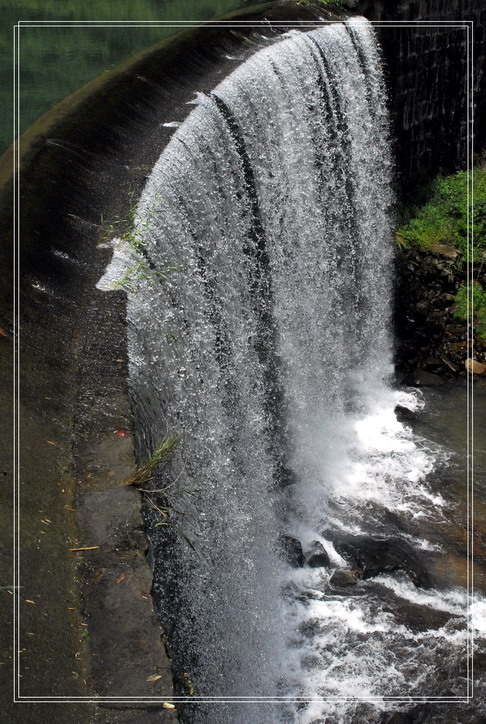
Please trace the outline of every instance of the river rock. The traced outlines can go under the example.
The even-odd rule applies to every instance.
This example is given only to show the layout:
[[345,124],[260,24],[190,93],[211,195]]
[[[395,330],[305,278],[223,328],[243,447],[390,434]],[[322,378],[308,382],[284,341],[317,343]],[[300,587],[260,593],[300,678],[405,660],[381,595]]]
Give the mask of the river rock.
[[356,585],[358,579],[357,575],[353,572],[349,570],[337,569],[332,575],[330,579],[330,585],[337,587],[344,587],[352,585]]
[[440,377],[425,370],[419,368],[414,371],[413,379],[414,385],[419,386],[439,386],[444,384],[444,380]]
[[321,542],[315,541],[312,545],[310,550],[307,554],[307,558],[306,562],[308,566],[313,568],[324,567],[330,567],[330,561],[329,556],[327,552]]
[[408,713],[404,712],[385,712],[382,717],[380,724],[413,724],[414,719]]
[[283,534],[279,536],[279,550],[282,558],[291,566],[295,568],[302,567],[304,566],[305,560],[302,548],[300,541],[293,537],[288,535]]
[[395,405],[394,411],[399,422],[416,420],[417,418],[416,414],[408,408],[400,405]]
[[430,311],[430,304],[428,300],[424,299],[423,299],[416,303],[416,313],[421,316],[423,317],[427,317]]
[[460,371],[460,366],[451,360],[446,356],[445,355],[441,357],[441,362],[453,372],[456,373]]
[[483,375],[486,374],[486,365],[471,358],[465,359],[465,366],[468,372],[479,375]]
[[361,571],[363,579],[368,579],[375,576],[392,572],[401,569],[407,573],[417,587],[429,588],[432,584],[428,573],[417,552],[410,545],[400,538],[381,539],[377,540],[363,536],[345,538],[340,541],[334,541],[334,546],[338,553],[354,567]]
[[442,364],[440,359],[436,357],[432,356],[428,356],[425,361],[426,366],[429,368],[439,368]]

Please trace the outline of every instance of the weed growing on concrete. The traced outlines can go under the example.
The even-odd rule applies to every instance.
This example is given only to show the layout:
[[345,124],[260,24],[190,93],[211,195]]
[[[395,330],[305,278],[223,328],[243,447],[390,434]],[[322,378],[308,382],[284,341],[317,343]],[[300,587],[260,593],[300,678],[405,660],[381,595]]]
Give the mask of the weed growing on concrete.
[[135,475],[126,481],[126,485],[133,485],[138,487],[150,481],[153,477],[155,469],[159,464],[170,460],[179,441],[178,436],[169,436],[162,439],[157,446],[148,461],[136,471]]
[[[191,489],[181,489],[177,484],[182,474],[169,482],[161,488],[141,487],[148,484],[154,479],[156,471],[160,473],[160,465],[169,463],[179,443],[179,437],[171,436],[162,439],[145,465],[138,469],[133,477],[126,481],[126,485],[131,485],[135,486],[161,518],[159,522],[155,523],[155,527],[168,526],[176,532],[189,546],[193,551],[197,553],[195,546],[187,534],[174,520],[174,516],[179,516],[197,525],[197,521],[193,511],[182,509],[189,506],[189,497],[196,495],[198,491]],[[156,499],[157,494],[163,501]]]
[[[160,280],[170,282],[170,274],[175,271],[180,271],[181,267],[176,264],[169,265],[159,270],[152,268],[144,251],[144,241],[135,229],[135,222],[137,218],[137,201],[136,194],[133,189],[129,194],[129,198],[126,211],[123,215],[115,215],[111,221],[105,221],[102,216],[99,228],[99,239],[101,243],[107,243],[112,241],[116,238],[139,254],[141,258],[131,265],[113,285],[117,289],[126,288],[133,291],[138,283],[146,282],[155,287]],[[136,227],[150,230],[150,225],[147,221],[143,222],[139,217]]]

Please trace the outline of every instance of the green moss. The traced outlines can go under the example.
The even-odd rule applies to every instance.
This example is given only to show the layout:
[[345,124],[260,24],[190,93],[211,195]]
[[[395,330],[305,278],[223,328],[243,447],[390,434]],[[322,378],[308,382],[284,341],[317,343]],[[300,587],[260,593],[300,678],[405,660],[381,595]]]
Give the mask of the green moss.
[[486,292],[480,283],[475,281],[470,285],[466,285],[460,288],[455,297],[455,306],[456,304],[455,314],[460,320],[467,321],[472,312],[473,318],[473,322],[478,336],[482,341],[486,342]]
[[[473,197],[474,203],[473,214],[468,191],[468,172],[460,172],[450,176],[437,178],[432,186],[430,199],[425,205],[413,212],[412,218],[398,230],[396,235],[397,243],[401,246],[417,246],[424,250],[432,250],[439,245],[451,245],[460,251],[463,261],[480,259],[486,247],[486,167],[473,169]],[[474,251],[468,250],[469,236],[472,232],[474,241]]]

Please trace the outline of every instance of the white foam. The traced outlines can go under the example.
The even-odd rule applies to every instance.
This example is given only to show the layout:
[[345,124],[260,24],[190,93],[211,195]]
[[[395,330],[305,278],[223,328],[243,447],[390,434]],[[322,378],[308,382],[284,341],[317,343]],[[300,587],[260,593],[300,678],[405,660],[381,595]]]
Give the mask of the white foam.
[[63,251],[57,249],[51,248],[51,252],[53,255],[68,261],[75,261],[70,255]]
[[471,614],[471,621],[472,625],[481,636],[486,636],[486,601],[483,597],[478,599],[474,600],[470,608]]
[[139,258],[134,249],[129,243],[117,237],[110,242],[110,246],[114,249],[112,259],[106,268],[104,274],[96,284],[96,288],[102,291],[111,291],[120,289],[120,282],[131,268],[138,263]]
[[463,589],[452,589],[442,590],[417,588],[409,579],[404,576],[379,576],[373,579],[390,589],[398,596],[412,603],[430,607],[432,608],[449,612],[459,616],[466,616],[468,603],[467,592]]
[[326,472],[332,495],[338,500],[347,500],[354,505],[360,504],[368,507],[373,503],[415,518],[437,514],[437,509],[446,505],[443,496],[431,491],[425,481],[438,463],[447,460],[446,451],[425,441],[397,419],[394,409],[397,404],[407,405],[410,409],[419,409],[423,403],[422,398],[405,391],[384,391],[376,398],[365,413],[348,425],[346,440],[336,457],[336,463],[329,477],[329,459],[325,460]]

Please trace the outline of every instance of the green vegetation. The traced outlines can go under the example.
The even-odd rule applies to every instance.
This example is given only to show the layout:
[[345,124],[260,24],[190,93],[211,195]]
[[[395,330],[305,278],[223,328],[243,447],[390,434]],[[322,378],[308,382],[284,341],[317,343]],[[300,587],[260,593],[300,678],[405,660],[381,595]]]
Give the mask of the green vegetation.
[[187,690],[187,692],[189,696],[193,696],[195,693],[194,685],[187,672],[184,672],[182,676],[183,678],[183,683]]
[[455,303],[456,307],[455,314],[461,320],[466,321],[472,311],[474,325],[478,336],[482,341],[486,342],[486,292],[480,283],[476,281],[469,285],[463,286],[458,291],[455,297]]
[[180,265],[170,265],[165,267],[161,270],[151,270],[147,262],[140,260],[126,270],[122,276],[114,283],[114,287],[118,289],[123,288],[129,288],[133,289],[137,282],[145,281],[154,286],[156,285],[156,279],[160,278],[170,282],[169,273],[173,271],[181,271]]
[[179,442],[178,436],[169,436],[163,438],[158,444],[148,461],[140,468],[136,472],[134,476],[125,482],[128,485],[140,486],[148,482],[152,479],[155,468],[161,463],[167,462],[171,459],[175,449]]
[[[399,246],[417,246],[424,250],[432,250],[443,245],[454,246],[460,253],[463,261],[480,259],[486,247],[486,166],[473,170],[474,202],[474,212],[471,218],[468,191],[468,173],[461,172],[445,177],[439,177],[432,186],[429,201],[419,209],[415,209],[411,219],[397,231],[396,238]],[[474,251],[472,259],[468,249],[468,230],[474,234]]]
[[[126,243],[136,252],[142,252],[143,242],[134,229],[137,209],[137,202],[136,193],[133,189],[129,194],[127,209],[123,215],[116,214],[110,221],[101,218],[98,234],[100,243],[110,242],[116,237]],[[155,286],[157,278],[170,281],[169,274],[174,271],[180,271],[181,267],[175,264],[169,265],[160,270],[151,269],[146,259],[138,259],[134,264],[130,266],[114,284],[114,288],[124,288],[133,289],[138,282],[143,281]],[[145,229],[149,228],[149,223],[144,221],[143,225]]]
[[106,243],[111,241],[115,236],[126,242],[135,250],[140,251],[142,247],[142,241],[134,232],[134,224],[136,216],[137,205],[136,190],[130,190],[128,198],[127,210],[123,216],[116,214],[111,221],[106,221],[102,215],[98,235],[100,243]]
[[[147,462],[137,470],[134,476],[126,481],[125,485],[134,485],[143,494],[150,505],[160,516],[161,520],[155,524],[155,527],[168,526],[182,538],[193,551],[197,553],[195,546],[189,537],[177,524],[174,519],[174,514],[191,521],[193,525],[197,525],[197,519],[193,512],[188,512],[190,498],[196,495],[198,491],[193,489],[183,489],[177,485],[182,474],[159,489],[141,487],[148,484],[154,479],[156,468],[160,474],[162,466],[167,464],[171,461],[180,441],[177,436],[169,436],[162,439]],[[157,494],[163,495],[163,503],[154,500]]]

